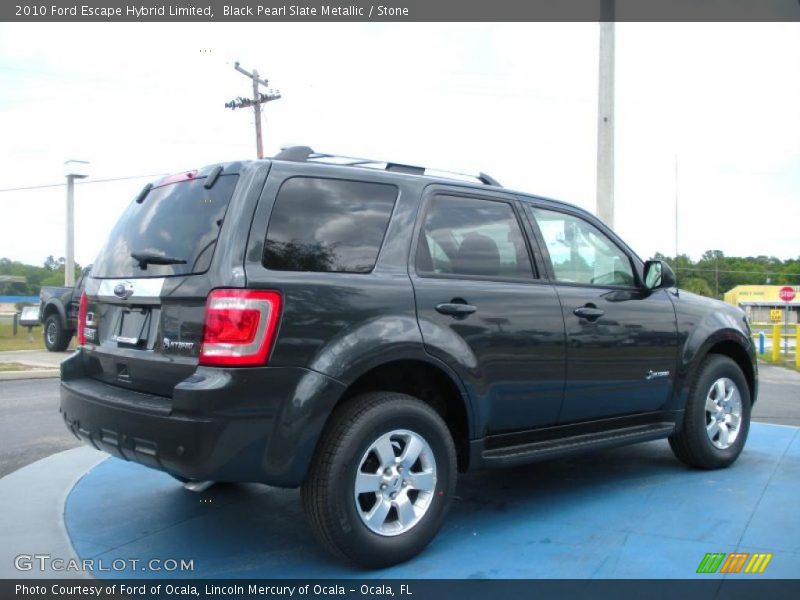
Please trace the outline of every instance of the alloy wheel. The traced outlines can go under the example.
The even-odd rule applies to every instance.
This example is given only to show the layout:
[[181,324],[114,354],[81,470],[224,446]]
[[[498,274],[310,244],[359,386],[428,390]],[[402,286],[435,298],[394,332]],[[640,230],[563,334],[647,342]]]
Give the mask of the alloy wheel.
[[741,395],[735,383],[727,377],[718,378],[712,385],[707,395],[705,406],[706,422],[706,432],[713,445],[718,449],[723,450],[729,448],[736,440],[740,432],[742,420],[742,404]]
[[360,460],[355,480],[354,493],[357,513],[364,524],[373,532],[385,536],[393,536],[405,533],[418,524],[430,507],[435,489],[437,474],[435,458],[431,446],[418,434],[408,430],[395,430],[381,436],[371,444]]

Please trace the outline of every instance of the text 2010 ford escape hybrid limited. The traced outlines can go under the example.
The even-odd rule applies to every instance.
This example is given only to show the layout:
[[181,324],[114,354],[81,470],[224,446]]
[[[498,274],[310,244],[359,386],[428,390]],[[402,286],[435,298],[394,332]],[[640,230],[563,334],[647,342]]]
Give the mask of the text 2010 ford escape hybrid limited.
[[743,450],[757,388],[757,371],[748,323],[739,309],[675,289],[675,277],[665,262],[640,260],[617,236],[590,214],[564,203],[505,190],[485,174],[474,183],[426,175],[423,168],[333,157],[295,146],[268,160],[222,164],[171,177],[146,187],[123,214],[95,262],[80,305],[79,350],[62,365],[61,411],[70,430],[94,447],[166,472],[183,481],[246,481],[300,488],[310,527],[321,543],[334,554],[367,566],[387,565],[412,558],[435,536],[453,498],[457,471],[511,465],[623,444],[666,438],[680,461],[705,469],[729,466]]

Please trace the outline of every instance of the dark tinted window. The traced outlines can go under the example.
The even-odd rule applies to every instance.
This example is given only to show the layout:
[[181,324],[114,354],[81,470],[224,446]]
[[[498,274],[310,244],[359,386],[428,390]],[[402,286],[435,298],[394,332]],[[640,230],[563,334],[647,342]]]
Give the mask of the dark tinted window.
[[281,186],[270,219],[265,248],[264,263],[267,268],[276,270],[366,273],[373,269],[385,234],[398,192],[396,187],[391,185],[328,179],[296,177],[288,180]]
[[512,207],[507,203],[448,196],[437,196],[432,201],[427,212],[417,252],[417,270],[424,273],[502,278],[520,278],[531,279],[533,274],[522,232]]
[[[204,188],[205,178],[168,184],[151,190],[141,203],[132,202],[114,227],[92,270],[93,277],[141,277],[192,274],[205,272],[209,267],[221,225],[239,175],[222,175],[210,190]],[[131,253],[149,253],[186,260],[185,264],[164,265],[150,264],[144,269],[131,257]]]

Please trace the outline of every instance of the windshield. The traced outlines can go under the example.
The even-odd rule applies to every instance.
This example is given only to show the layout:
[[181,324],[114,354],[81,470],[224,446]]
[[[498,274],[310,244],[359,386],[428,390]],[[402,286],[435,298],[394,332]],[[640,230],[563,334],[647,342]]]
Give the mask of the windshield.
[[[157,277],[203,273],[209,268],[219,231],[237,180],[238,175],[222,175],[209,191],[204,186],[205,178],[178,182],[152,189],[141,203],[132,202],[118,221],[93,266],[92,276],[98,278],[139,277]],[[140,261],[131,257],[131,253],[173,258],[184,262],[173,264],[153,264],[158,261]]]

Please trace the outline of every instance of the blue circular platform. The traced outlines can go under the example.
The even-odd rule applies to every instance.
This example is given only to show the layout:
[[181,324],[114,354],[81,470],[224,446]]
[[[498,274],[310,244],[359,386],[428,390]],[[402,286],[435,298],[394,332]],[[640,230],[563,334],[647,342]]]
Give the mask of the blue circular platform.
[[800,576],[800,429],[753,423],[744,453],[733,467],[719,471],[688,470],[674,459],[665,440],[509,470],[472,473],[460,477],[454,506],[440,533],[424,553],[406,564],[368,573],[331,559],[316,544],[304,518],[298,492],[257,485],[216,485],[200,495],[189,491],[165,474],[111,457],[94,468],[75,485],[65,506],[65,523],[76,553],[82,558],[102,558],[105,565],[116,559],[194,559],[194,573],[125,571],[95,572],[98,577],[310,578],[369,577],[382,578],[668,578],[710,577],[695,573],[705,553],[768,552],[774,555],[762,577],[784,578]]

